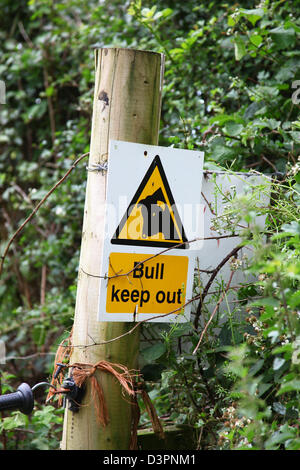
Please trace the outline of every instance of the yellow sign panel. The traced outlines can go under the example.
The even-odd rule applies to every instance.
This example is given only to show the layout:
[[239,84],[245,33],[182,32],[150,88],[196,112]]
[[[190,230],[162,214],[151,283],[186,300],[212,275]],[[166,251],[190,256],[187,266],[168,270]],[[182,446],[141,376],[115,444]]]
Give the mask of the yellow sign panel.
[[182,243],[181,248],[189,248],[186,244],[187,240],[174,200],[173,196],[160,159],[158,154],[152,162],[136,192],[114,235],[111,240],[112,244],[151,246],[158,247],[170,247]]
[[[186,256],[171,256],[161,255],[154,257],[148,254],[122,253],[111,253],[109,259],[109,266],[106,305],[106,309],[107,313],[136,313],[138,317],[139,313],[161,314],[170,312],[181,308],[185,302],[189,258]],[[174,313],[180,313],[180,309],[178,311]]]

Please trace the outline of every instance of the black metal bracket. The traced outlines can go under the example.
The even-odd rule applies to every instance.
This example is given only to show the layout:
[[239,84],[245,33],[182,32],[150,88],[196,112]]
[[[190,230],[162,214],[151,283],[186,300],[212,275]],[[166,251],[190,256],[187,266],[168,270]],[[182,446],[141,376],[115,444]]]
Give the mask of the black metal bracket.
[[81,386],[83,387],[78,387],[75,383],[75,382],[72,376],[70,376],[63,381],[62,386],[65,390],[66,389],[70,390],[65,393],[64,402],[64,406],[65,408],[68,401],[68,409],[73,412],[78,412],[85,392],[85,385]]

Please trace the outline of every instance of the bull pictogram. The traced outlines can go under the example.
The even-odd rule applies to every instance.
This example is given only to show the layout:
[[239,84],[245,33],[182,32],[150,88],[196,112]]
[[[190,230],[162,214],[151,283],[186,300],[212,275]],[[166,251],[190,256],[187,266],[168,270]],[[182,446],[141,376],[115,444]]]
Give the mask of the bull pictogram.
[[145,246],[170,247],[182,243],[178,248],[187,248],[187,240],[181,220],[179,216],[173,196],[160,159],[158,155],[156,155],[135,194],[116,231],[111,240],[112,244],[138,245]]

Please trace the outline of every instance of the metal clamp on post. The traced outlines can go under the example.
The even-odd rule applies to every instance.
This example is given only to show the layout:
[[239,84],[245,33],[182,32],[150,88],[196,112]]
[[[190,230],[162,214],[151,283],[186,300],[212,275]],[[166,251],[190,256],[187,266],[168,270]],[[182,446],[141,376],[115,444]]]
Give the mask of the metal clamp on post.
[[65,393],[64,402],[64,407],[66,407],[66,403],[68,402],[68,409],[73,412],[78,412],[85,392],[85,386],[79,387],[76,385],[72,375],[64,380],[62,386],[63,388],[69,390]]

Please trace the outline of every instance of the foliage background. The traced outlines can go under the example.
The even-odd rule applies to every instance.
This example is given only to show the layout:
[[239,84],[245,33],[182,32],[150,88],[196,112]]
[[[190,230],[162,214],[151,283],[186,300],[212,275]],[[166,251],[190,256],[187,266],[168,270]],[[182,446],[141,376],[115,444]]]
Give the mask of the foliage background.
[[[267,242],[255,230],[255,219],[258,209],[253,197],[230,201],[227,217],[247,216],[249,228],[244,232],[244,241],[253,245],[255,250],[252,264],[247,267],[259,281],[234,293],[242,303],[247,318],[233,324],[241,339],[234,344],[230,338],[222,342],[211,327],[209,339],[195,357],[182,352],[180,343],[184,337],[196,345],[201,329],[189,324],[186,330],[171,328],[157,334],[148,327],[147,333],[155,337],[144,355],[148,367],[145,371],[150,393],[160,414],[167,422],[186,424],[195,430],[197,445],[200,449],[235,448],[299,448],[299,328],[298,323],[299,297],[299,153],[300,143],[299,100],[299,28],[297,1],[194,2],[157,1],[34,0],[14,2],[1,0],[0,37],[1,42],[0,77],[6,83],[6,105],[0,105],[1,254],[9,238],[38,202],[68,169],[76,158],[89,150],[94,74],[93,48],[111,45],[164,52],[166,56],[166,66],[159,145],[205,150],[206,168],[229,168],[235,171],[257,170],[269,174],[277,174],[266,226]],[[72,327],[85,188],[85,167],[83,162],[51,197],[13,245],[5,262],[0,287],[0,336],[6,345],[8,360],[2,368],[2,394],[22,381],[33,384],[48,377],[52,369],[53,356],[49,355]],[[57,448],[62,418],[60,409],[43,405],[42,396],[33,417],[28,419],[17,413],[4,416],[1,425],[3,448]],[[146,417],[142,415],[142,424],[147,425]]]

